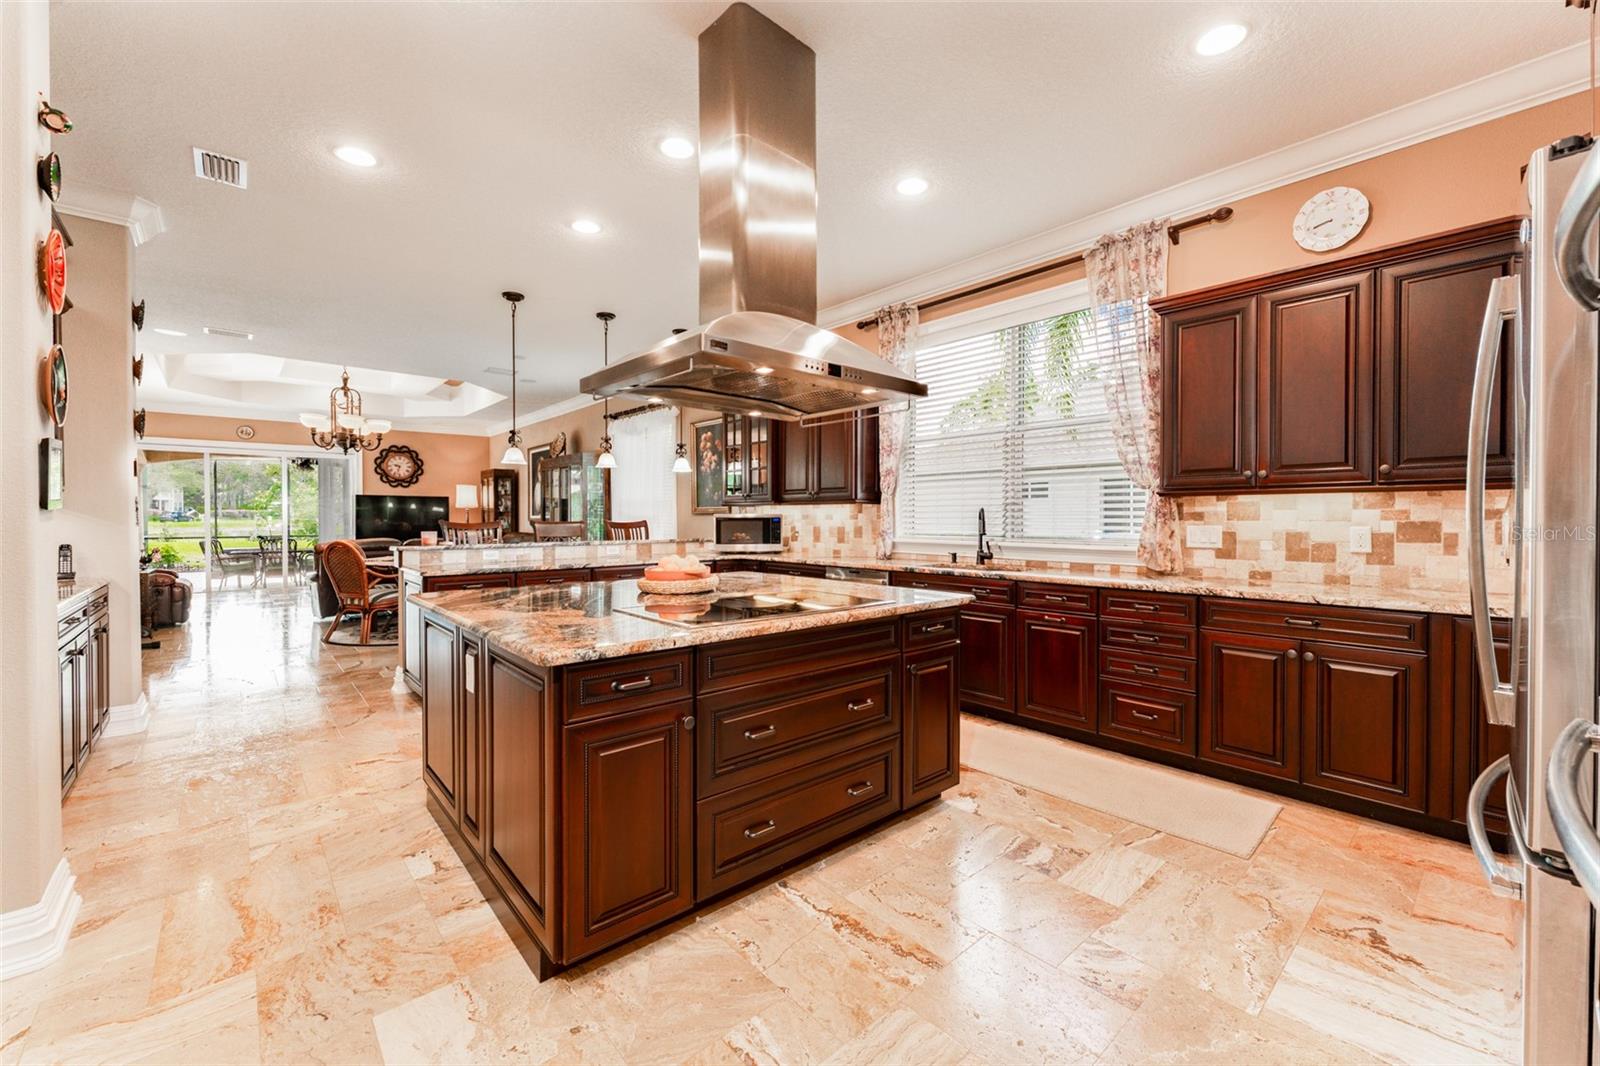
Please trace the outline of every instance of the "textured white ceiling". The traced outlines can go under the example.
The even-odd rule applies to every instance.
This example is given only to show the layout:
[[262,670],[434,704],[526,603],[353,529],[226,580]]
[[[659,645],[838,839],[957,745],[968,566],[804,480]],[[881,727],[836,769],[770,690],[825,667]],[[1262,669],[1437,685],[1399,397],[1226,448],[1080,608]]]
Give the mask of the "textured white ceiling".
[[[150,303],[150,324],[189,331],[189,338],[141,337],[146,351],[238,351],[239,342],[197,337],[203,324],[253,331],[253,352],[451,377],[504,392],[508,341],[503,288],[528,292],[519,321],[523,410],[572,395],[577,378],[601,362],[597,309],[614,310],[613,357],[644,347],[675,326],[693,326],[696,308],[696,163],[666,160],[654,147],[662,136],[696,132],[696,36],[726,5],[719,3],[353,4],[54,3],[52,97],[78,124],[59,144],[68,190],[78,181],[139,195],[160,204],[168,231],[137,250],[138,290]],[[1551,0],[1496,3],[764,3],[757,5],[818,52],[820,303],[827,306],[1576,43],[1586,20]],[[195,180],[190,153],[196,145],[247,159],[251,186],[244,192]],[[1251,37],[1229,56],[1203,60],[1190,47],[1200,30],[1226,18],[1247,22]],[[352,170],[329,154],[341,142],[368,146],[381,160],[373,171]],[[933,191],[915,203],[894,196],[894,179],[912,171],[929,178]],[[585,239],[566,225],[580,215],[603,221],[605,233]]]

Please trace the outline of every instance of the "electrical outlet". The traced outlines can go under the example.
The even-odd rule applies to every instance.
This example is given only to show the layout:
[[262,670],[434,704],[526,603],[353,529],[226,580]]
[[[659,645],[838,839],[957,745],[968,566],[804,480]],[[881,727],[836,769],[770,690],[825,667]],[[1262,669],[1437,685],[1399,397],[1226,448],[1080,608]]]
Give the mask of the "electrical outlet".
[[1363,554],[1372,552],[1372,532],[1369,526],[1351,526],[1349,530],[1349,549],[1352,553]]
[[1190,524],[1185,527],[1186,533],[1186,542],[1189,547],[1200,548],[1219,548],[1222,544],[1222,530],[1220,526],[1214,525]]
[[603,550],[606,557],[614,557],[622,554],[622,545],[605,545]]

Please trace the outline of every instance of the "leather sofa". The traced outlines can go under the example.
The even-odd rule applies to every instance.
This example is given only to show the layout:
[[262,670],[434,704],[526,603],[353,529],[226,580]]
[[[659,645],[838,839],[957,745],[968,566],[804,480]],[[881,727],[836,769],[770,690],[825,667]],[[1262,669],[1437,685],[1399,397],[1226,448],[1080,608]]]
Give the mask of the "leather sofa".
[[175,571],[166,569],[156,569],[149,572],[143,593],[148,599],[142,612],[153,627],[183,624],[189,619],[193,590],[192,585]]

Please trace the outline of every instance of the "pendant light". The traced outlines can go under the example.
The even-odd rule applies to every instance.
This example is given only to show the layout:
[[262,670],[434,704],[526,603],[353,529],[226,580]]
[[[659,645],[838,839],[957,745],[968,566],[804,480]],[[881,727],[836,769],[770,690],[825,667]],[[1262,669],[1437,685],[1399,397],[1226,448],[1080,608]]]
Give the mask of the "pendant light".
[[685,414],[684,410],[680,407],[678,414],[679,439],[675,451],[675,456],[672,466],[672,473],[679,475],[686,475],[692,472],[683,433]]
[[[613,444],[609,432],[609,396],[603,402],[603,412],[602,435],[599,446],[599,454],[596,464],[601,469],[614,469],[617,464],[612,450]],[[601,311],[595,315],[603,323],[603,366],[609,366],[609,325],[616,316],[613,312]]]
[[511,311],[511,426],[507,440],[507,448],[501,459],[502,465],[517,466],[526,466],[527,461],[522,449],[522,437],[516,426],[517,415],[516,392],[517,373],[516,360],[516,322],[517,306],[525,298],[521,292],[503,291],[501,296],[510,303]]

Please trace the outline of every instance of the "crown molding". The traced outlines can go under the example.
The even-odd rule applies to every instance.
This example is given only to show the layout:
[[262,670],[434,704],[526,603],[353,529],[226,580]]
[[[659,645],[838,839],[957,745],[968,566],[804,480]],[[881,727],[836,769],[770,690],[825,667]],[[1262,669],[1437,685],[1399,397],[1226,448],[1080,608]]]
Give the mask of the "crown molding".
[[879,308],[898,302],[920,300],[1031,266],[1091,245],[1098,237],[1148,219],[1196,213],[1555,100],[1584,90],[1588,83],[1588,45],[1579,43],[1345,126],[1198,177],[972,257],[824,308],[817,321],[837,330],[876,313]]
[[[248,410],[217,405],[194,404],[160,401],[151,401],[143,405],[148,412],[221,418],[238,423],[253,423],[268,422],[291,425],[302,430],[296,415],[281,411]],[[478,437],[492,436],[493,430],[487,423],[462,419],[458,428],[441,428],[442,419],[418,419],[388,418],[396,432]]]
[[56,207],[61,214],[125,226],[135,247],[142,245],[165,231],[164,217],[159,205],[135,195],[85,183],[72,183],[66,186]]

